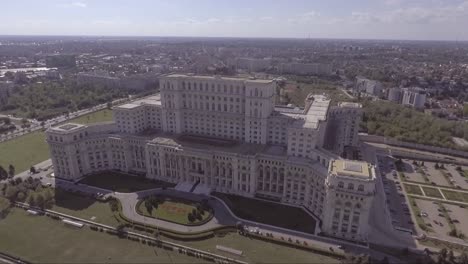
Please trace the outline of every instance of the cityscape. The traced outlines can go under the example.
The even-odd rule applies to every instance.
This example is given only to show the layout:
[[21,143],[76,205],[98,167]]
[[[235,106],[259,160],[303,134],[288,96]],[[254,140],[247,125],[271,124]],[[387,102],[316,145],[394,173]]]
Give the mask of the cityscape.
[[[210,0],[202,1],[192,10],[182,1],[167,3],[142,0],[139,7],[129,7],[120,2],[50,1],[42,5],[26,0],[31,5],[20,15],[18,3],[5,3],[8,28],[0,25],[0,263],[333,263],[362,264],[407,263],[468,264],[468,74],[468,35],[450,25],[468,23],[468,2],[460,1],[420,4],[401,1],[359,2],[343,5],[341,11],[331,11],[325,5],[298,0],[287,4],[259,2],[220,3],[216,8]],[[172,23],[165,21],[168,13],[152,19],[144,9],[180,10]],[[98,10],[109,7],[109,11],[128,10],[116,23]],[[101,23],[74,22],[77,16]],[[209,20],[196,12],[216,12]],[[375,15],[353,11],[361,8],[374,11]],[[38,24],[21,24],[24,16]],[[314,8],[292,19],[292,13]],[[340,13],[353,9],[352,19]],[[409,38],[405,30],[417,32]]]

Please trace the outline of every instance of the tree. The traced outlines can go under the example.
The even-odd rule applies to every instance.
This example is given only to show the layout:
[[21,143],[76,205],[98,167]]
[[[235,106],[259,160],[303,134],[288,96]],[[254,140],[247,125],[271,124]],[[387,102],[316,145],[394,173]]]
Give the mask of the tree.
[[24,202],[25,198],[26,198],[26,194],[24,192],[20,191],[17,193],[17,198],[16,196],[17,201]]
[[439,166],[437,162],[434,166],[435,169],[439,169]]
[[27,201],[27,203],[31,206],[36,206],[36,201],[34,195],[30,195]]
[[152,215],[153,206],[152,202],[148,199],[146,200],[145,200],[144,204],[148,213],[150,214],[148,215]]
[[111,103],[113,102],[108,102],[106,105],[107,109],[111,109],[113,104]]
[[45,200],[43,195],[42,194],[38,194],[36,198],[36,204],[39,208],[44,209],[45,207]]
[[10,186],[7,187],[5,195],[11,202],[15,202],[17,198],[18,188],[15,186],[10,185]]
[[195,221],[193,220],[195,220],[193,215],[191,214],[193,213],[189,213],[187,217],[188,217],[188,221],[191,223]]
[[45,203],[45,208],[50,209],[52,208],[55,202],[54,198],[50,190],[46,190],[48,191],[46,192],[44,197]]
[[6,170],[0,165],[0,180],[4,180],[8,178],[8,174]]
[[31,166],[30,169],[30,173],[34,174],[37,173],[36,168],[33,166]]
[[118,206],[118,202],[115,198],[111,198],[109,201],[109,205],[112,212],[114,212],[118,211],[119,207]]

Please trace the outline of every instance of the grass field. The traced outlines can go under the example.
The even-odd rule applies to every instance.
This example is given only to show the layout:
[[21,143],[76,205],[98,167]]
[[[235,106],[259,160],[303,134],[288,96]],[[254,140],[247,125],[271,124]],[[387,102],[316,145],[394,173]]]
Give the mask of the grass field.
[[[31,167],[31,166],[41,162],[49,158],[49,151],[48,146],[45,140],[45,133],[41,131],[37,131],[20,137],[15,138],[15,139],[0,143],[0,165],[7,169],[10,163],[15,167],[17,173],[23,172]],[[106,109],[99,111],[74,119],[67,121],[68,122],[73,122],[83,124],[107,121],[112,120],[112,116],[111,111]]]
[[117,226],[120,224],[112,212],[108,203],[95,200],[94,198],[86,197],[68,192],[56,190],[55,197],[56,202],[54,206],[51,210],[71,215],[77,217],[111,226]]
[[427,197],[441,198],[441,199],[443,198],[439,190],[435,188],[428,187],[422,186],[422,188]]
[[91,175],[85,178],[80,182],[84,184],[93,186],[105,189],[110,189],[114,191],[121,192],[132,192],[163,187],[172,187],[175,185],[173,184],[160,181],[154,181],[144,178],[121,173],[117,172],[102,172],[102,173]]
[[15,167],[16,173],[19,173],[29,169],[31,166],[41,162],[49,158],[49,151],[48,146],[45,140],[45,136],[44,132],[35,132],[7,141],[0,143],[0,165],[7,169],[10,163]]
[[200,259],[193,258],[170,251],[148,246],[140,243],[118,238],[105,233],[93,231],[86,227],[79,229],[67,226],[60,222],[44,216],[33,216],[27,215],[25,211],[18,209],[13,209],[7,217],[0,222],[0,247],[3,252],[37,263],[151,263],[198,263]]
[[237,234],[232,233],[222,237],[216,237],[202,241],[190,242],[184,242],[185,245],[231,257],[235,256],[220,252],[215,249],[216,245],[220,245],[243,251],[245,257],[240,259],[249,263],[325,263],[341,263],[338,259],[333,258],[311,252],[288,247],[268,242],[242,236]]
[[101,122],[112,121],[113,119],[112,111],[108,109],[104,109],[93,113],[72,119],[66,122],[71,122],[75,123],[84,124],[96,123]]
[[193,222],[188,221],[188,215],[193,211],[191,210],[196,210],[196,206],[187,203],[176,201],[170,201],[166,200],[159,204],[157,209],[152,210],[151,215],[147,210],[144,201],[138,204],[137,212],[140,214],[151,217],[176,223],[186,225],[190,224],[195,225],[198,223],[202,223],[212,216],[211,212],[205,211],[201,220],[196,220]]
[[464,202],[468,202],[468,193],[458,192],[457,191],[441,190],[446,198],[446,199],[454,201]]
[[419,186],[418,185],[404,184],[404,187],[406,191],[410,194],[420,195],[424,195],[423,194]]
[[217,193],[214,195],[222,199],[230,208],[236,216],[244,219],[295,230],[308,233],[314,233],[316,222],[310,215],[300,208],[254,199],[247,198],[239,196]]

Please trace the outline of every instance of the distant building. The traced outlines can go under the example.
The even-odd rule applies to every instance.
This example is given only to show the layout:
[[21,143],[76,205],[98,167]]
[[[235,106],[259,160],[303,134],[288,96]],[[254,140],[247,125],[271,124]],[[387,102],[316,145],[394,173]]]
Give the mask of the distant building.
[[419,109],[423,109],[425,108],[426,98],[426,94],[425,89],[413,87],[415,88],[403,88],[403,91],[402,104],[406,106],[410,106]]
[[402,99],[403,91],[399,88],[391,88],[388,90],[388,94],[387,99],[390,101],[397,103],[401,103]]
[[382,93],[383,88],[381,83],[377,81],[361,77],[356,77],[356,80],[354,89],[356,93],[364,93],[368,95],[379,97]]
[[55,55],[50,55],[46,57],[46,66],[50,68],[52,67],[55,68],[71,68],[76,67],[76,56],[74,55],[68,55],[59,54]]
[[121,86],[120,78],[110,76],[108,73],[104,72],[82,72],[77,74],[77,81],[78,85],[100,85],[109,87],[120,88]]
[[13,90],[14,85],[13,82],[7,81],[1,81],[0,84],[0,105],[3,105],[7,103],[7,101],[11,94]]
[[237,69],[241,69],[246,70],[250,72],[254,72],[263,71],[267,69],[271,66],[271,59],[266,59],[246,58],[236,58],[236,59],[229,61],[230,66],[234,66]]
[[307,75],[331,75],[332,73],[332,67],[330,64],[318,63],[307,63],[309,64],[301,63],[283,63],[279,65],[278,70],[280,74],[284,74]]

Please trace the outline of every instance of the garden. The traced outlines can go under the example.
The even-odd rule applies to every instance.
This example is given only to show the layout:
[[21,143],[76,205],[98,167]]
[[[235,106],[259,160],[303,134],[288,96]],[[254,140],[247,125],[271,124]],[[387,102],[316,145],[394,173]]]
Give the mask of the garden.
[[138,202],[136,207],[138,214],[182,225],[201,225],[212,219],[213,215],[213,211],[205,200],[199,203],[178,198],[155,196],[150,196],[141,201]]

